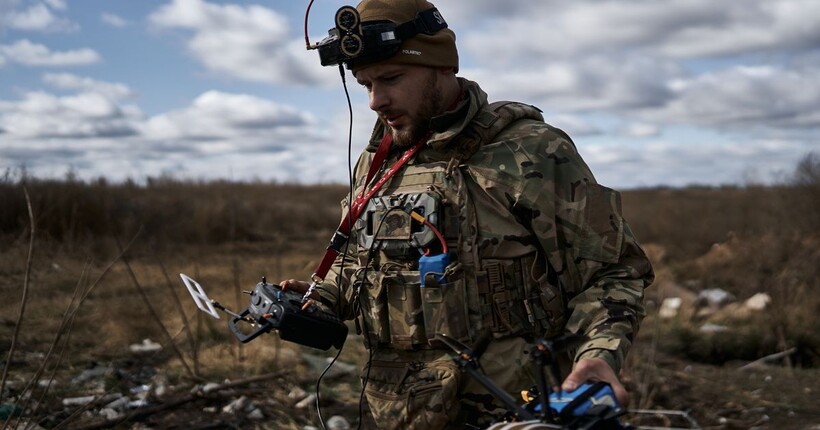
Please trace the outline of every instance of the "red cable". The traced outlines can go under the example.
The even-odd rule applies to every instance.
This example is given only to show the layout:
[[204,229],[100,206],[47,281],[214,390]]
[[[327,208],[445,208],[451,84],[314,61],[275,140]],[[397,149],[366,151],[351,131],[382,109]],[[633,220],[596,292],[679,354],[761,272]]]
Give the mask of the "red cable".
[[313,3],[313,0],[310,0],[306,10],[304,22],[304,34],[306,45],[306,50],[307,48],[309,50],[313,48],[311,47],[308,35],[308,20],[309,12]]
[[448,251],[448,247],[446,241],[443,236],[437,228],[431,223],[425,219],[424,224],[428,226],[434,233],[440,241],[442,246],[442,253],[447,255]]

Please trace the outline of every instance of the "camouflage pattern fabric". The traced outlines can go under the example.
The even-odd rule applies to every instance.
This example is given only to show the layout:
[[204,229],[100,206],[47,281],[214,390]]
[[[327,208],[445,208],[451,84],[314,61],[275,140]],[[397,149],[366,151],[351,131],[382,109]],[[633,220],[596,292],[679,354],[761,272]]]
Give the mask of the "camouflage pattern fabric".
[[[438,180],[453,213],[443,219],[445,235],[457,251],[457,259],[450,268],[455,288],[442,287],[442,291],[458,291],[464,296],[449,299],[448,309],[459,303],[466,307],[465,316],[451,322],[466,327],[463,340],[472,342],[480,329],[492,328],[496,338],[480,361],[488,376],[517,399],[519,391],[534,385],[527,356],[527,339],[571,333],[587,335],[587,341],[563,358],[564,377],[575,359],[600,357],[618,373],[644,315],[643,292],[654,277],[650,263],[623,218],[619,193],[598,184],[568,135],[544,122],[537,108],[507,101],[488,105],[485,93],[473,82],[461,79],[466,96],[456,109],[432,120],[433,134],[426,147],[381,192],[383,196]],[[337,260],[332,273],[318,289],[325,302],[332,304],[341,317],[351,319],[362,314],[360,326],[376,359],[381,362],[441,363],[450,355],[430,340],[434,333],[424,333],[424,321],[430,315],[420,315],[411,301],[425,301],[425,294],[415,295],[414,263],[386,255],[359,248],[353,232],[348,253]],[[433,429],[468,423],[487,426],[489,419],[503,415],[500,405],[468,378],[437,376],[456,384],[461,407],[456,418],[448,407],[446,411],[434,407],[437,401],[449,406],[452,388],[443,389],[423,410],[444,414],[444,421],[428,420]],[[390,405],[386,381],[396,376],[373,366],[367,378],[374,382],[367,399],[383,398],[375,413],[405,421],[409,403]],[[370,145],[357,161],[355,193],[360,191],[376,146],[386,130],[377,123]],[[417,391],[430,376],[405,378],[391,387],[392,393]],[[348,198],[341,203],[346,215]]]

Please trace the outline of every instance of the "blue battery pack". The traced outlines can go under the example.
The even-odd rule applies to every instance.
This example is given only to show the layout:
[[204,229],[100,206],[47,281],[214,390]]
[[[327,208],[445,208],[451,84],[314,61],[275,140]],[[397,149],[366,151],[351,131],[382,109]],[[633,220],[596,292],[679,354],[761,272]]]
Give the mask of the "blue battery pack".
[[432,273],[436,281],[440,284],[446,283],[444,276],[445,269],[450,264],[450,257],[448,252],[436,255],[428,256],[429,255],[424,255],[419,258],[419,267],[420,283],[423,288],[425,285],[425,278],[428,273]]
[[[603,405],[611,407],[616,412],[620,412],[621,408],[619,403],[610,385],[605,383],[597,382],[599,383],[586,383],[581,385],[571,392],[564,391],[551,393],[549,397],[549,407],[559,414],[562,414],[569,405],[573,409],[565,411],[572,416],[581,416],[590,408],[597,405]],[[536,404],[536,411],[540,412],[541,406]]]

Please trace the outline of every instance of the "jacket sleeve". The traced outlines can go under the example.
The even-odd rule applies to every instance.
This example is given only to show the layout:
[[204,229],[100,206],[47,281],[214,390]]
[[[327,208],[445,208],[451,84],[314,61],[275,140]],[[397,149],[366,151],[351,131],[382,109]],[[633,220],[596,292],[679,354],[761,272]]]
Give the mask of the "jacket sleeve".
[[577,350],[575,359],[598,357],[606,360],[615,371],[619,372],[644,315],[644,289],[650,285],[654,277],[651,265],[623,217],[619,193],[598,184],[568,136],[559,130],[547,126],[534,129],[517,143],[528,160],[520,164],[521,191],[514,206],[525,206],[532,215],[531,226],[556,276],[563,294],[566,307],[566,332],[586,335],[587,339]]

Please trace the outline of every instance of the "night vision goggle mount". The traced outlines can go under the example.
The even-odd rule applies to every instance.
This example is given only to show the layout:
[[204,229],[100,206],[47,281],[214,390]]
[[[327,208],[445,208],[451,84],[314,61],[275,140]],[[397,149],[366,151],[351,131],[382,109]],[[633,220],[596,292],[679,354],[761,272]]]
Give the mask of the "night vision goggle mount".
[[336,26],[328,31],[328,36],[322,40],[315,46],[319,51],[322,66],[329,66],[345,63],[349,69],[357,63],[367,63],[387,59],[398,53],[402,42],[418,34],[432,35],[448,26],[436,7],[418,13],[414,19],[398,25],[390,21],[385,20],[361,22],[358,11],[352,6],[343,6],[336,12],[335,19]]

